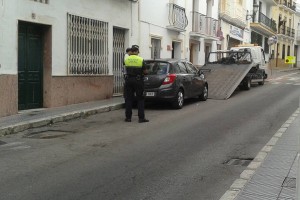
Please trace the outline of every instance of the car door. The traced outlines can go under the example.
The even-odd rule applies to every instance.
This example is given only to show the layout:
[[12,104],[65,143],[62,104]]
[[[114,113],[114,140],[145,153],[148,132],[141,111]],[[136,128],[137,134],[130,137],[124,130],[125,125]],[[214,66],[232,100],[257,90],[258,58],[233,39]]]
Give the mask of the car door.
[[183,85],[184,91],[184,95],[185,97],[189,97],[190,95],[190,84],[191,80],[188,73],[187,69],[184,63],[180,61],[177,64],[178,67],[180,71],[178,75],[180,76],[180,80],[182,87]]
[[189,72],[190,81],[190,85],[189,92],[191,97],[197,96],[201,94],[203,91],[204,86],[204,82],[201,78],[196,67],[195,67],[191,64],[193,63],[187,62],[185,64],[187,68],[188,74]]

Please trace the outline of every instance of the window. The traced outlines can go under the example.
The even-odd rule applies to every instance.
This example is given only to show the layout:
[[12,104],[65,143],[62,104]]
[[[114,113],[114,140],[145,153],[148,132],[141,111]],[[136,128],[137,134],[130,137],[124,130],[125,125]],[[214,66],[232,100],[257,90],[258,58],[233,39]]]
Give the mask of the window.
[[282,59],[285,59],[285,45],[282,45]]
[[256,44],[260,46],[263,46],[262,41],[263,38],[261,37],[263,36],[257,33],[252,31],[251,34],[251,43]]
[[68,73],[77,75],[82,74],[109,74],[108,65],[108,23],[100,21],[82,17],[68,14]]
[[187,74],[187,70],[184,64],[180,62],[178,64],[179,69],[181,74]]
[[156,58],[154,59],[159,58],[160,58],[161,45],[161,41],[160,39],[152,38],[151,41],[151,47],[152,45],[151,52],[151,58]]
[[158,75],[167,74],[167,72],[169,64],[164,62],[147,62],[146,65],[147,71],[149,76],[150,75]]
[[197,71],[193,65],[189,63],[186,63],[186,65],[188,73],[193,74],[197,74]]
[[270,39],[266,37],[264,41],[264,49],[266,53],[269,53],[269,50],[268,39]]

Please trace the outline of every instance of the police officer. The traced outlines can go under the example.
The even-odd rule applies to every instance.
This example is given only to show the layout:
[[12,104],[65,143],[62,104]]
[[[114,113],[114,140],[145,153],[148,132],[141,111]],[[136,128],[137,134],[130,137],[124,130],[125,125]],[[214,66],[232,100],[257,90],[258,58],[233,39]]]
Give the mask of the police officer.
[[131,122],[132,112],[132,106],[134,98],[134,92],[136,95],[138,106],[138,111],[139,123],[149,122],[149,120],[145,118],[144,109],[144,95],[143,97],[144,89],[144,83],[143,78],[145,73],[146,75],[146,70],[143,58],[139,56],[138,57],[139,51],[139,46],[137,45],[132,45],[131,50],[131,55],[126,58],[125,61],[126,74],[125,77],[124,93],[125,97],[125,106],[126,110],[125,113],[126,119],[125,117],[125,122]]

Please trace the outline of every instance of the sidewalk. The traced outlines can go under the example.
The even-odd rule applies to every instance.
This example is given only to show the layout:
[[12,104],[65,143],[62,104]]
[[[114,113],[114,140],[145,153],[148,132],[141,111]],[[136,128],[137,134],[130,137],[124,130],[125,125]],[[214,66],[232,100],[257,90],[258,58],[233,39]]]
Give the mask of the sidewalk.
[[300,124],[300,108],[298,108],[290,118],[286,121],[254,159],[242,173],[239,178],[233,183],[228,191],[222,196],[220,200],[292,200],[296,200],[296,180],[298,168],[298,159],[297,157],[299,148]]
[[106,112],[122,108],[124,103],[124,97],[112,97],[114,98],[104,100],[84,103],[65,106],[61,107],[45,109],[39,109],[19,112],[19,114],[0,118],[0,136],[7,135],[15,133],[26,130],[26,129],[44,126],[55,123],[77,118],[91,115],[93,114]]

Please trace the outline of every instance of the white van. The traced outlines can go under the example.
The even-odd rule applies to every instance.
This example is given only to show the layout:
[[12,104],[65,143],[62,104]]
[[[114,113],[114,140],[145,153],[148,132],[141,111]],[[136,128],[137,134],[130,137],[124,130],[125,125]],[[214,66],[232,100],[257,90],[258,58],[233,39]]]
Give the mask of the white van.
[[240,45],[237,47],[232,47],[230,50],[238,51],[244,49],[250,49],[251,51],[253,62],[259,64],[259,68],[265,69],[267,67],[266,64],[265,54],[263,48],[260,46],[256,46],[252,44],[247,44],[249,45]]

